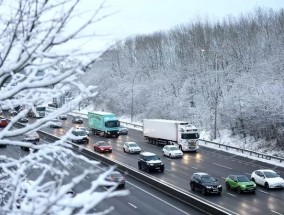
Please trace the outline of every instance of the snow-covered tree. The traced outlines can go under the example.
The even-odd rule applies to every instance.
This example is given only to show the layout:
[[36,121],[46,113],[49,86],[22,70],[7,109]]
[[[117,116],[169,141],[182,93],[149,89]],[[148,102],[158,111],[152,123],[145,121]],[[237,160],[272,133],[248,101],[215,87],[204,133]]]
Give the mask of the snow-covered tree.
[[[26,0],[10,1],[1,0],[0,5],[0,107],[3,110],[13,109],[19,106],[23,107],[16,116],[14,116],[6,127],[0,130],[0,197],[1,203],[0,214],[75,214],[87,214],[99,203],[107,198],[120,195],[126,195],[128,191],[114,191],[114,187],[106,191],[98,192],[97,187],[106,184],[105,177],[113,168],[101,174],[96,180],[89,184],[89,189],[76,195],[75,197],[65,196],[68,192],[83,181],[87,175],[99,173],[93,162],[75,153],[67,142],[72,135],[70,131],[59,140],[51,144],[34,145],[27,142],[22,142],[20,136],[32,131],[36,131],[49,124],[50,120],[73,110],[83,100],[96,95],[95,87],[85,87],[77,78],[77,74],[83,74],[90,62],[94,61],[97,53],[95,51],[85,50],[80,47],[84,40],[95,40],[95,24],[111,14],[105,10],[105,2],[101,2],[96,8],[91,9],[95,2],[85,12],[82,4],[87,2],[79,0]],[[45,106],[55,98],[70,91],[76,94],[75,98],[57,110],[34,122],[24,127],[17,125],[18,120],[26,115],[30,110],[34,111],[37,106]],[[67,166],[78,160],[83,160],[90,163],[90,168],[71,177]],[[30,148],[34,151],[25,156],[17,158],[10,157],[4,152],[9,148],[25,146]],[[35,164],[38,170],[31,179],[29,174],[32,170]],[[8,146],[4,150],[3,146]]]

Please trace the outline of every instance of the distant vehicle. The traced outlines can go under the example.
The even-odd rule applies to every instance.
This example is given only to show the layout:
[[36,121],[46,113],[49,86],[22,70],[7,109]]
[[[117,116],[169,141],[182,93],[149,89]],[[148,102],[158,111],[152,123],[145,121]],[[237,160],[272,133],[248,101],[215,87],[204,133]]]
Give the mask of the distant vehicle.
[[125,142],[123,146],[123,151],[129,153],[139,153],[141,152],[141,148],[138,146],[136,142]]
[[46,113],[46,107],[42,106],[37,106],[36,108],[35,106],[35,110],[34,112],[31,108],[27,114],[28,117],[38,118],[42,118],[45,117]]
[[183,153],[177,146],[173,145],[167,145],[163,147],[162,151],[164,156],[167,156],[171,158],[176,158],[180,157],[179,158],[183,157]]
[[38,133],[34,131],[35,132],[31,132],[25,135],[24,139],[21,140],[23,141],[39,141],[40,139],[39,134]]
[[275,171],[268,169],[262,169],[254,171],[251,175],[251,180],[255,182],[257,184],[263,186],[267,189],[278,188],[284,188],[284,182],[283,178],[278,175]]
[[93,133],[94,134],[98,134],[105,137],[109,137],[113,136],[118,137],[119,135],[119,131],[120,123],[117,118],[115,114],[106,112],[88,112],[88,126]]
[[121,126],[119,128],[119,135],[127,135],[128,133],[128,128]]
[[80,127],[82,126],[76,128],[79,129],[80,129],[85,131],[88,136],[89,136],[89,130],[85,127]]
[[52,119],[50,123],[51,123],[50,126],[52,128],[62,128],[62,124],[61,120],[57,119]]
[[72,123],[77,124],[83,124],[83,120],[82,117],[78,116],[74,116],[72,120]]
[[8,119],[4,118],[1,117],[0,120],[0,127],[6,127],[8,125],[9,121]]
[[59,119],[63,120],[67,120],[67,115],[63,114],[59,116]]
[[189,183],[192,191],[193,191],[196,189],[201,191],[203,195],[205,195],[211,193],[217,194],[221,194],[222,190],[222,186],[215,178],[210,175],[206,173],[198,172],[200,173],[194,173],[190,178],[190,179]]
[[15,116],[19,113],[15,110],[12,109],[8,111],[8,114],[11,116]]
[[74,129],[71,133],[79,139],[72,139],[71,141],[75,143],[89,143],[89,138],[86,132],[86,131],[79,129]]
[[105,180],[108,181],[118,183],[118,187],[125,187],[125,179],[120,172],[116,171],[114,171],[108,175]]
[[153,170],[159,170],[162,172],[164,172],[164,165],[163,163],[157,155],[153,153],[149,152],[142,152],[139,154],[138,163],[138,169],[140,170],[144,170],[148,173]]
[[22,119],[21,117],[18,121],[21,123],[28,123],[29,119],[28,121],[28,118],[24,117]]
[[256,184],[252,181],[246,176],[244,175],[232,175],[234,174],[230,175],[225,179],[226,189],[228,190],[232,189],[237,190],[237,191],[239,194],[243,192],[250,192],[255,193],[256,189]]
[[157,145],[159,144],[164,145],[176,145],[182,151],[196,151],[199,147],[199,133],[196,127],[191,125],[187,122],[183,121],[170,120],[158,119],[143,119],[143,131],[144,137],[149,143]]
[[[29,151],[36,152],[39,150],[37,149],[33,149],[29,147],[25,146],[21,146],[20,148],[25,151]],[[36,145],[38,144],[34,141],[27,140],[26,142],[30,142],[34,144],[35,145]]]
[[110,144],[104,141],[99,141],[95,143],[94,146],[94,151],[98,152],[103,153],[107,152],[112,153],[112,148]]

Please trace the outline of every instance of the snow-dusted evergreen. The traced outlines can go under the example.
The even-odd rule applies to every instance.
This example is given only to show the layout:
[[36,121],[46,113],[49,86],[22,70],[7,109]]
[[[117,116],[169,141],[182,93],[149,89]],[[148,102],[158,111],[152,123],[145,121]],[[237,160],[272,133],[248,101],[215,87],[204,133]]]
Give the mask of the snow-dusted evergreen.
[[205,20],[201,20],[188,25],[178,26],[170,31],[136,36],[119,43],[113,48],[104,53],[101,58],[87,74],[85,84],[100,84],[99,89],[100,93],[96,99],[95,109],[111,110],[120,116],[126,115],[137,121],[146,118],[157,118],[187,120],[205,131],[210,131],[213,138],[215,114],[217,121],[217,131],[224,129],[229,129],[235,134],[239,134],[245,137],[249,135],[254,136],[256,140],[263,138],[267,140],[276,140],[277,146],[283,147],[283,135],[284,127],[283,123],[284,109],[283,75],[284,69],[283,59],[284,53],[284,9],[277,11],[258,8],[254,13],[237,17],[228,17],[222,21],[214,23]]
[[[113,192],[114,188],[101,192],[97,191],[97,187],[106,183],[105,177],[111,169],[99,176],[97,180],[90,183],[88,189],[72,198],[65,193],[72,190],[85,179],[88,174],[100,174],[95,166],[96,162],[92,162],[68,149],[67,139],[71,137],[70,131],[61,140],[51,144],[34,145],[30,143],[20,141],[20,137],[30,131],[35,131],[48,124],[50,120],[74,109],[82,100],[97,95],[93,86],[85,87],[77,78],[77,74],[82,74],[96,53],[85,52],[81,50],[79,45],[73,47],[80,38],[95,38],[95,24],[108,15],[104,10],[104,2],[94,10],[86,12],[78,10],[83,1],[77,0],[60,0],[54,1],[36,0],[32,1],[28,0],[8,1],[0,1],[0,108],[4,110],[12,109],[21,105],[25,108],[17,116],[13,117],[8,126],[0,130],[0,145],[6,145],[11,151],[22,146],[38,149],[38,151],[15,159],[4,154],[0,147],[0,199],[1,203],[0,214],[73,214],[75,210],[77,214],[86,214],[104,199],[115,196],[128,194],[126,191]],[[23,128],[15,127],[15,123],[22,117],[26,115],[29,109],[33,109],[39,105],[47,105],[52,99],[72,90],[77,96],[66,105],[31,124]],[[67,166],[83,160],[90,163],[89,168],[75,176],[70,176]],[[16,205],[23,190],[27,191],[21,202],[20,208]],[[30,173],[37,170],[36,178],[30,178]],[[28,186],[24,188],[30,180],[35,181]],[[82,14],[89,15],[82,20]],[[78,60],[84,56],[84,61]]]

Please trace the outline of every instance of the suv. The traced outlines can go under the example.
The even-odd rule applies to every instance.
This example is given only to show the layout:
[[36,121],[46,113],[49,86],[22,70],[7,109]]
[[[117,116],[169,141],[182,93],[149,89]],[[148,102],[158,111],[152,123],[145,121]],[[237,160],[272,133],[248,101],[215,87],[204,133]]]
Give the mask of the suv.
[[72,132],[73,135],[77,137],[79,137],[79,139],[72,139],[72,142],[77,143],[87,143],[88,145],[89,141],[89,138],[86,132],[87,131],[82,130],[77,128],[78,129],[74,129]]
[[138,159],[138,166],[139,170],[144,170],[148,173],[152,170],[160,170],[162,173],[164,170],[164,165],[163,163],[157,155],[153,153],[149,152],[141,152]]

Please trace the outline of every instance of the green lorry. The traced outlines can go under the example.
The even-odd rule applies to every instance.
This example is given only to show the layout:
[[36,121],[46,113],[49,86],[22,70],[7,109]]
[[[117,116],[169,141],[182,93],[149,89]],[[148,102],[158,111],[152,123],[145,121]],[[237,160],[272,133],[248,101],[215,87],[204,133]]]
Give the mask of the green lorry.
[[119,135],[119,131],[120,123],[117,118],[115,114],[106,112],[88,112],[88,125],[90,130],[93,134],[97,134],[102,136],[109,137],[113,136],[118,137]]

